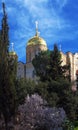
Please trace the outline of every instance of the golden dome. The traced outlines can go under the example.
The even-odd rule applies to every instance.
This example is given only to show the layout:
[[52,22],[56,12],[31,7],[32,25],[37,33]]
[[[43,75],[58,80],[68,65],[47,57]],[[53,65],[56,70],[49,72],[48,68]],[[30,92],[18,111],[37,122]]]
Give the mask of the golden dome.
[[17,55],[15,51],[14,50],[14,43],[11,43],[12,47],[12,49],[9,53],[9,55]]
[[11,51],[10,50],[9,55],[17,55],[15,51]]
[[43,45],[47,46],[46,41],[42,38],[38,36],[35,35],[35,36],[28,41],[27,46],[32,45]]
[[36,20],[35,24],[36,22],[36,32],[35,36],[30,39],[27,44],[27,46],[34,45],[42,45],[47,46],[46,42],[43,38],[39,37],[38,26],[38,22]]

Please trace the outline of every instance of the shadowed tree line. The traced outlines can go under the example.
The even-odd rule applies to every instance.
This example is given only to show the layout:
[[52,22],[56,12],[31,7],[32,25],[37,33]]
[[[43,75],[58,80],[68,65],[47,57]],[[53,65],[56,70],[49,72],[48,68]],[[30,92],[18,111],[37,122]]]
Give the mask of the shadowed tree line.
[[61,58],[61,54],[58,48],[57,44],[54,44],[54,48],[51,52],[49,49],[48,51],[41,52],[37,55],[35,57],[32,62],[35,69],[35,73],[38,78],[40,82],[37,84],[36,91],[37,92],[45,99],[46,99],[49,105],[52,106],[59,107],[63,107],[66,112],[66,113],[70,120],[74,120],[78,118],[77,116],[77,112],[78,102],[77,103],[78,95],[78,91],[72,91],[72,87],[71,89],[72,84],[70,78],[71,80],[70,73],[70,63],[69,63],[66,65],[62,66],[62,62],[63,62]]

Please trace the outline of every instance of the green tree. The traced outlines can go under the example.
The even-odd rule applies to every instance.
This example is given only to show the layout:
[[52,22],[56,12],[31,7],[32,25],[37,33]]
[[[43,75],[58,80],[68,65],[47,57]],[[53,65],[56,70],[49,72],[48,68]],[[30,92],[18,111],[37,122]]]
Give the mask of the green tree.
[[60,78],[58,81],[50,80],[52,81],[39,82],[36,87],[35,90],[35,92],[42,96],[44,100],[45,99],[47,101],[49,106],[54,107],[63,107],[63,109],[64,109],[66,113],[68,118],[72,121],[77,120],[78,112],[78,108],[77,110],[78,106],[78,100],[77,102],[78,96],[78,92],[76,92],[78,91],[74,92],[71,90],[71,86],[70,82],[64,79]]
[[16,91],[17,95],[17,102],[19,107],[19,104],[23,104],[28,93],[30,95],[35,93],[36,83],[33,81],[29,79],[30,80],[28,80],[24,78],[20,78],[22,79],[17,79],[15,82]]
[[3,13],[2,26],[0,33],[0,110],[5,122],[5,126],[6,130],[10,129],[8,127],[8,123],[11,119],[11,118],[15,113],[16,104],[15,101],[16,94],[14,86],[14,78],[12,76],[13,72],[11,73],[10,74],[11,70],[11,64],[9,64],[9,38],[8,34],[9,28],[7,22],[7,15],[5,11],[5,5],[3,2]]
[[40,79],[40,81],[44,81],[48,80],[48,81],[52,80],[56,80],[56,82],[59,78],[63,77],[61,78],[66,78],[65,72],[66,74],[67,70],[69,75],[69,65],[66,65],[62,66],[61,54],[59,50],[58,49],[57,45],[55,43],[54,45],[54,49],[51,51],[47,50],[49,51],[43,51],[41,52],[37,55],[35,57],[32,62],[35,69],[36,74]]
[[48,73],[50,58],[50,51],[48,50],[46,51],[42,51],[39,53],[37,54],[39,55],[36,55],[32,62],[34,66],[35,70],[36,77],[37,75],[40,79],[40,81],[46,81],[48,78]]
[[71,89],[70,76],[70,63],[67,64],[69,65],[62,66],[61,54],[59,50],[58,49],[57,45],[55,43],[54,48],[52,51],[41,52],[40,54],[36,55],[35,59],[34,57],[32,64],[33,63],[36,73],[36,75],[40,77],[40,81],[42,81],[38,83],[36,88],[36,92],[38,92],[43,98],[47,100],[48,104],[48,105],[56,107],[63,107],[66,112],[66,113],[70,120],[72,120],[76,119],[76,113],[78,104],[77,101],[78,95],[77,93],[72,91]]
[[62,66],[62,62],[60,50],[59,52],[58,48],[56,44],[54,44],[54,48],[52,52],[51,50],[50,59],[50,70],[49,68],[50,77],[52,80],[56,80],[56,81],[60,78],[64,78],[65,77],[65,73],[67,70],[66,66],[65,68],[66,64],[65,66]]
[[[12,52],[9,52],[9,54],[8,63],[10,68],[9,71],[10,69],[10,73],[11,77],[15,80],[13,81],[16,81],[17,69],[17,57],[18,59],[17,55]],[[12,53],[12,54],[11,55],[11,53]]]

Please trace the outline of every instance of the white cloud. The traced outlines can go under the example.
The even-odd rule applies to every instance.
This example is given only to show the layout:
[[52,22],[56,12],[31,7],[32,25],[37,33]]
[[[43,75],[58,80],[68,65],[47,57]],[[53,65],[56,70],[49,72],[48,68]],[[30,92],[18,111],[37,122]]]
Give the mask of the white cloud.
[[[30,0],[32,1],[26,0],[14,0],[17,4],[18,2],[20,7],[20,5],[22,6],[21,10],[19,10],[15,7],[8,7],[8,11],[10,14],[11,15],[15,15],[15,19],[16,19],[18,25],[23,28],[30,27],[30,20],[31,18],[31,22],[34,24],[36,19],[37,20],[38,20],[42,29],[46,28],[44,27],[49,28],[57,28],[61,29],[61,27],[65,27],[61,24],[63,23],[65,26],[64,22],[66,22],[60,17],[62,16],[59,16],[56,9],[52,6],[51,8],[47,8],[48,0],[38,0],[40,1],[34,0]],[[67,0],[56,0],[56,3],[60,6],[58,7],[62,7],[66,4]],[[26,8],[28,12],[25,11]],[[30,12],[29,13],[29,14],[26,13]],[[24,11],[23,9],[24,7]]]
[[[61,29],[59,30],[66,28],[66,27],[70,27],[68,23],[63,19],[62,18],[57,12],[57,11],[53,6],[52,4],[51,8],[47,8],[48,0],[38,0],[40,1],[34,0],[31,1],[27,0],[14,0],[17,4],[18,2],[20,7],[20,4],[22,8],[20,9],[22,10],[18,10],[17,7],[15,10],[15,7],[8,8],[9,12],[13,12],[13,15],[14,13],[16,20],[17,18],[17,23],[20,28],[15,31],[15,35],[17,37],[19,36],[20,38],[25,37],[26,33],[28,34],[26,35],[30,35],[31,32],[32,37],[34,33],[31,31],[34,31],[32,26],[32,28],[30,26],[30,21],[33,25],[34,26],[35,26],[34,23],[35,25],[35,20],[38,20],[39,22],[39,28],[40,30],[38,31],[42,31],[43,29],[43,33],[45,29],[46,33],[45,31],[46,34],[47,30],[50,30],[50,33],[47,35],[52,35],[50,34],[52,30],[53,33],[54,31],[55,33],[56,29]],[[67,1],[68,0],[56,0],[56,4],[60,5],[58,7],[59,9],[62,8],[66,5]],[[16,35],[16,33],[17,33],[19,34]],[[28,12],[25,11],[27,10]],[[24,11],[23,9],[24,7]]]
[[[63,8],[67,5],[68,1],[69,0],[13,0],[11,3],[11,0],[7,0],[4,2],[8,3],[6,4],[6,8],[8,13],[10,23],[14,25],[11,26],[14,27],[9,29],[13,31],[14,32],[10,32],[14,35],[11,35],[11,36],[14,41],[11,41],[16,43],[16,49],[18,53],[21,48],[23,51],[29,38],[33,37],[35,34],[35,21],[38,20],[39,22],[39,26],[40,36],[44,37],[47,41],[49,41],[52,39],[53,42],[62,39],[71,39],[71,37],[77,37],[77,31],[75,34],[74,30],[72,34],[71,31],[72,33],[71,29],[72,27],[70,23],[65,18],[60,15],[63,10]],[[20,57],[22,56],[19,53]],[[22,55],[26,55],[24,54],[22,53]],[[69,32],[66,31],[69,30]],[[48,43],[51,44],[50,42]]]

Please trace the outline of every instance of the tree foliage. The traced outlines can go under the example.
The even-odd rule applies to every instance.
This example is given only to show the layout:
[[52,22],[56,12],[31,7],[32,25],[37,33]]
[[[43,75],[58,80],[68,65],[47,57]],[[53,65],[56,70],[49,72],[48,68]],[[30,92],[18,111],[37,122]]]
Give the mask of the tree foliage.
[[25,100],[25,98],[27,95],[28,93],[30,95],[34,93],[35,91],[36,83],[34,81],[25,79],[23,78],[19,79],[18,78],[15,82],[15,86],[17,95],[17,102],[18,106],[21,104],[23,104]]
[[65,74],[68,70],[69,72],[69,65],[66,65],[62,66],[62,63],[60,51],[59,52],[58,48],[56,44],[54,44],[54,49],[51,51],[47,50],[49,51],[43,51],[41,52],[37,55],[35,57],[32,62],[35,69],[36,77],[37,75],[40,79],[40,81],[44,81],[48,80],[48,81],[52,80],[56,80],[56,81],[60,78],[67,78],[64,76],[66,76]]
[[9,28],[7,22],[7,15],[5,11],[5,5],[3,2],[3,14],[4,12],[2,22],[2,27],[0,31],[0,108],[1,114],[2,114],[5,121],[6,129],[7,130],[8,130],[8,123],[10,119],[11,121],[11,117],[14,115],[15,111],[15,99],[16,95],[14,85],[14,78],[12,77],[13,73],[13,71],[11,69],[11,62],[9,65],[9,38],[8,34]]
[[24,104],[19,106],[20,118],[20,124],[18,129],[21,130],[44,130],[44,129],[48,130],[54,128],[62,127],[62,123],[63,124],[66,117],[65,111],[61,108],[51,108],[45,105],[47,105],[47,102],[41,98],[38,94],[36,94],[29,96],[29,95],[26,97],[25,102]]
[[47,51],[43,51],[39,53],[37,54],[39,55],[36,55],[32,62],[34,66],[35,70],[35,74],[39,77],[41,81],[43,81],[47,80],[48,76],[49,63],[50,61],[49,62],[50,56],[50,51],[49,50]]
[[55,43],[54,47],[55,48],[51,51],[42,52],[37,55],[36,56],[33,60],[32,62],[34,66],[36,72],[36,76],[39,76],[41,82],[38,83],[36,89],[35,89],[43,98],[47,100],[48,104],[49,105],[53,107],[53,106],[57,107],[60,106],[58,107],[63,107],[66,112],[66,113],[70,120],[73,120],[77,118],[76,113],[78,104],[77,101],[78,96],[77,92],[73,92],[71,88],[70,77],[70,66],[69,64],[67,65],[62,66],[62,63],[60,51],[59,51],[57,46]]

